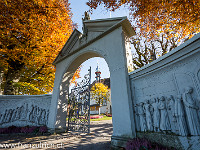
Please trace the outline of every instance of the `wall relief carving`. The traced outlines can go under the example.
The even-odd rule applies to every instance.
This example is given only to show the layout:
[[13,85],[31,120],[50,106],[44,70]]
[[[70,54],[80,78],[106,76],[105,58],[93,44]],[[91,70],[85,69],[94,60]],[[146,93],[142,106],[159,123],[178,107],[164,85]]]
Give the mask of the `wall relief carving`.
[[144,102],[140,102],[135,105],[135,109],[136,127],[137,130],[142,132],[149,131],[159,132],[166,133],[173,133],[182,136],[194,135],[195,136],[200,135],[200,117],[198,113],[198,112],[200,108],[198,107],[200,102],[196,97],[196,100],[192,94],[194,90],[192,89],[194,88],[187,86],[189,87],[185,87],[182,93],[178,95],[163,96],[151,98],[146,98]]
[[6,109],[3,113],[0,113],[0,125],[6,124],[7,123],[11,123],[17,121],[27,121],[31,123],[33,123],[37,125],[47,125],[48,121],[49,111],[48,109],[44,109],[36,105],[33,105],[33,103],[30,107],[27,103],[22,104],[22,105],[15,108]]

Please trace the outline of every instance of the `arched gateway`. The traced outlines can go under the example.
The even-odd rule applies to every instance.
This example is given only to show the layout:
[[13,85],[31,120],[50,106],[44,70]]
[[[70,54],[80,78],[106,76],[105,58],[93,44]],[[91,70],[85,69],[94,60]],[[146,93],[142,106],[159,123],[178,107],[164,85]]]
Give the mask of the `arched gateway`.
[[61,130],[66,128],[66,120],[67,110],[66,97],[68,96],[69,86],[69,82],[78,67],[85,61],[90,58],[95,57],[103,57],[106,61],[109,67],[110,72],[111,86],[111,92],[112,94],[111,99],[112,103],[113,125],[112,145],[117,146],[121,142],[125,141],[126,139],[135,137],[135,128],[131,95],[128,72],[128,64],[133,62],[129,62],[131,54],[127,54],[130,53],[129,38],[135,34],[135,32],[130,23],[126,17],[122,17],[118,18],[114,18],[94,20],[89,20],[85,19],[83,22],[83,34],[75,29],[63,48],[59,54],[53,64],[56,65],[56,72],[53,92],[50,110],[48,126],[49,128],[57,130]]

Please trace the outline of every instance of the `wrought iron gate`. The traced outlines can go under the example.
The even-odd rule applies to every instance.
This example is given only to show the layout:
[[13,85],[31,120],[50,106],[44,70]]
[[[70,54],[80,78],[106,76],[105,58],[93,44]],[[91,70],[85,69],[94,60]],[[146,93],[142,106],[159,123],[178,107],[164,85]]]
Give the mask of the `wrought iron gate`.
[[88,69],[88,74],[85,75],[83,80],[79,83],[72,89],[71,88],[71,93],[69,94],[68,101],[68,130],[70,131],[85,132],[89,133],[90,131],[90,93],[91,75],[91,66],[89,70]]

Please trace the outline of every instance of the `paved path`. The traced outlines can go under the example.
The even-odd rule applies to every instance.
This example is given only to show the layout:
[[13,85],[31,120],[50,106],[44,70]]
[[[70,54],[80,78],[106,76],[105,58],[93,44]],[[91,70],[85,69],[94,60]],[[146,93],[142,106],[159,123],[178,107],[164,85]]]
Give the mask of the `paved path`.
[[[110,120],[106,120],[102,121],[95,121],[91,122],[91,133],[89,134],[74,135],[69,133],[58,134],[54,135],[43,136],[19,135],[0,136],[0,149],[4,149],[2,147],[8,146],[12,146],[15,149],[21,150],[24,149],[63,149],[70,150],[74,149],[83,150],[109,150],[110,148],[110,144],[112,132],[112,121]],[[5,144],[11,144],[9,145],[3,145]],[[10,148],[5,148],[8,149]]]

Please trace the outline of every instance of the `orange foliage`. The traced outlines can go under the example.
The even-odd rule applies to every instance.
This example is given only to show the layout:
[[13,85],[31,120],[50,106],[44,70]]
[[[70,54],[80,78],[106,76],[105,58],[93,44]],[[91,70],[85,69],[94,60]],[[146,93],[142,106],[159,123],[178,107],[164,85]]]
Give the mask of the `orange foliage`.
[[71,80],[70,85],[74,83],[76,87],[77,83],[76,79],[80,78],[80,73],[82,65],[81,67],[80,65],[74,74]]
[[[147,37],[151,39],[161,31],[167,34],[168,38],[170,38],[174,36],[178,36],[179,33],[181,33],[181,39],[186,38],[190,38],[196,33],[200,32],[200,1],[198,0],[167,0],[169,1],[161,0],[149,0],[147,1],[141,0],[89,0],[88,1],[87,5],[89,5],[91,9],[96,9],[99,5],[103,4],[107,8],[113,11],[123,5],[127,5],[130,11],[131,20],[135,23],[136,21],[136,27],[140,27],[140,32],[142,36]],[[174,35],[174,31],[175,33],[177,35]]]
[[55,58],[60,50],[63,46],[69,37],[73,29],[73,24],[71,20],[72,14],[70,10],[68,0],[8,0],[0,1],[0,67],[0,71],[3,71],[3,77],[4,75],[2,86],[4,90],[4,94],[43,94],[51,92],[53,87],[54,79],[55,69],[52,63]]
[[200,31],[200,1],[198,0],[162,0],[101,0],[88,0],[87,6],[90,6],[91,10],[96,9],[100,5],[104,5],[108,10],[114,11],[122,6],[126,6],[125,8],[129,9],[130,13],[130,19],[136,30],[137,34],[136,36],[132,37],[131,42],[135,49],[135,53],[133,57],[133,63],[135,69],[139,68],[147,64],[170,51],[185,41],[193,36]]

